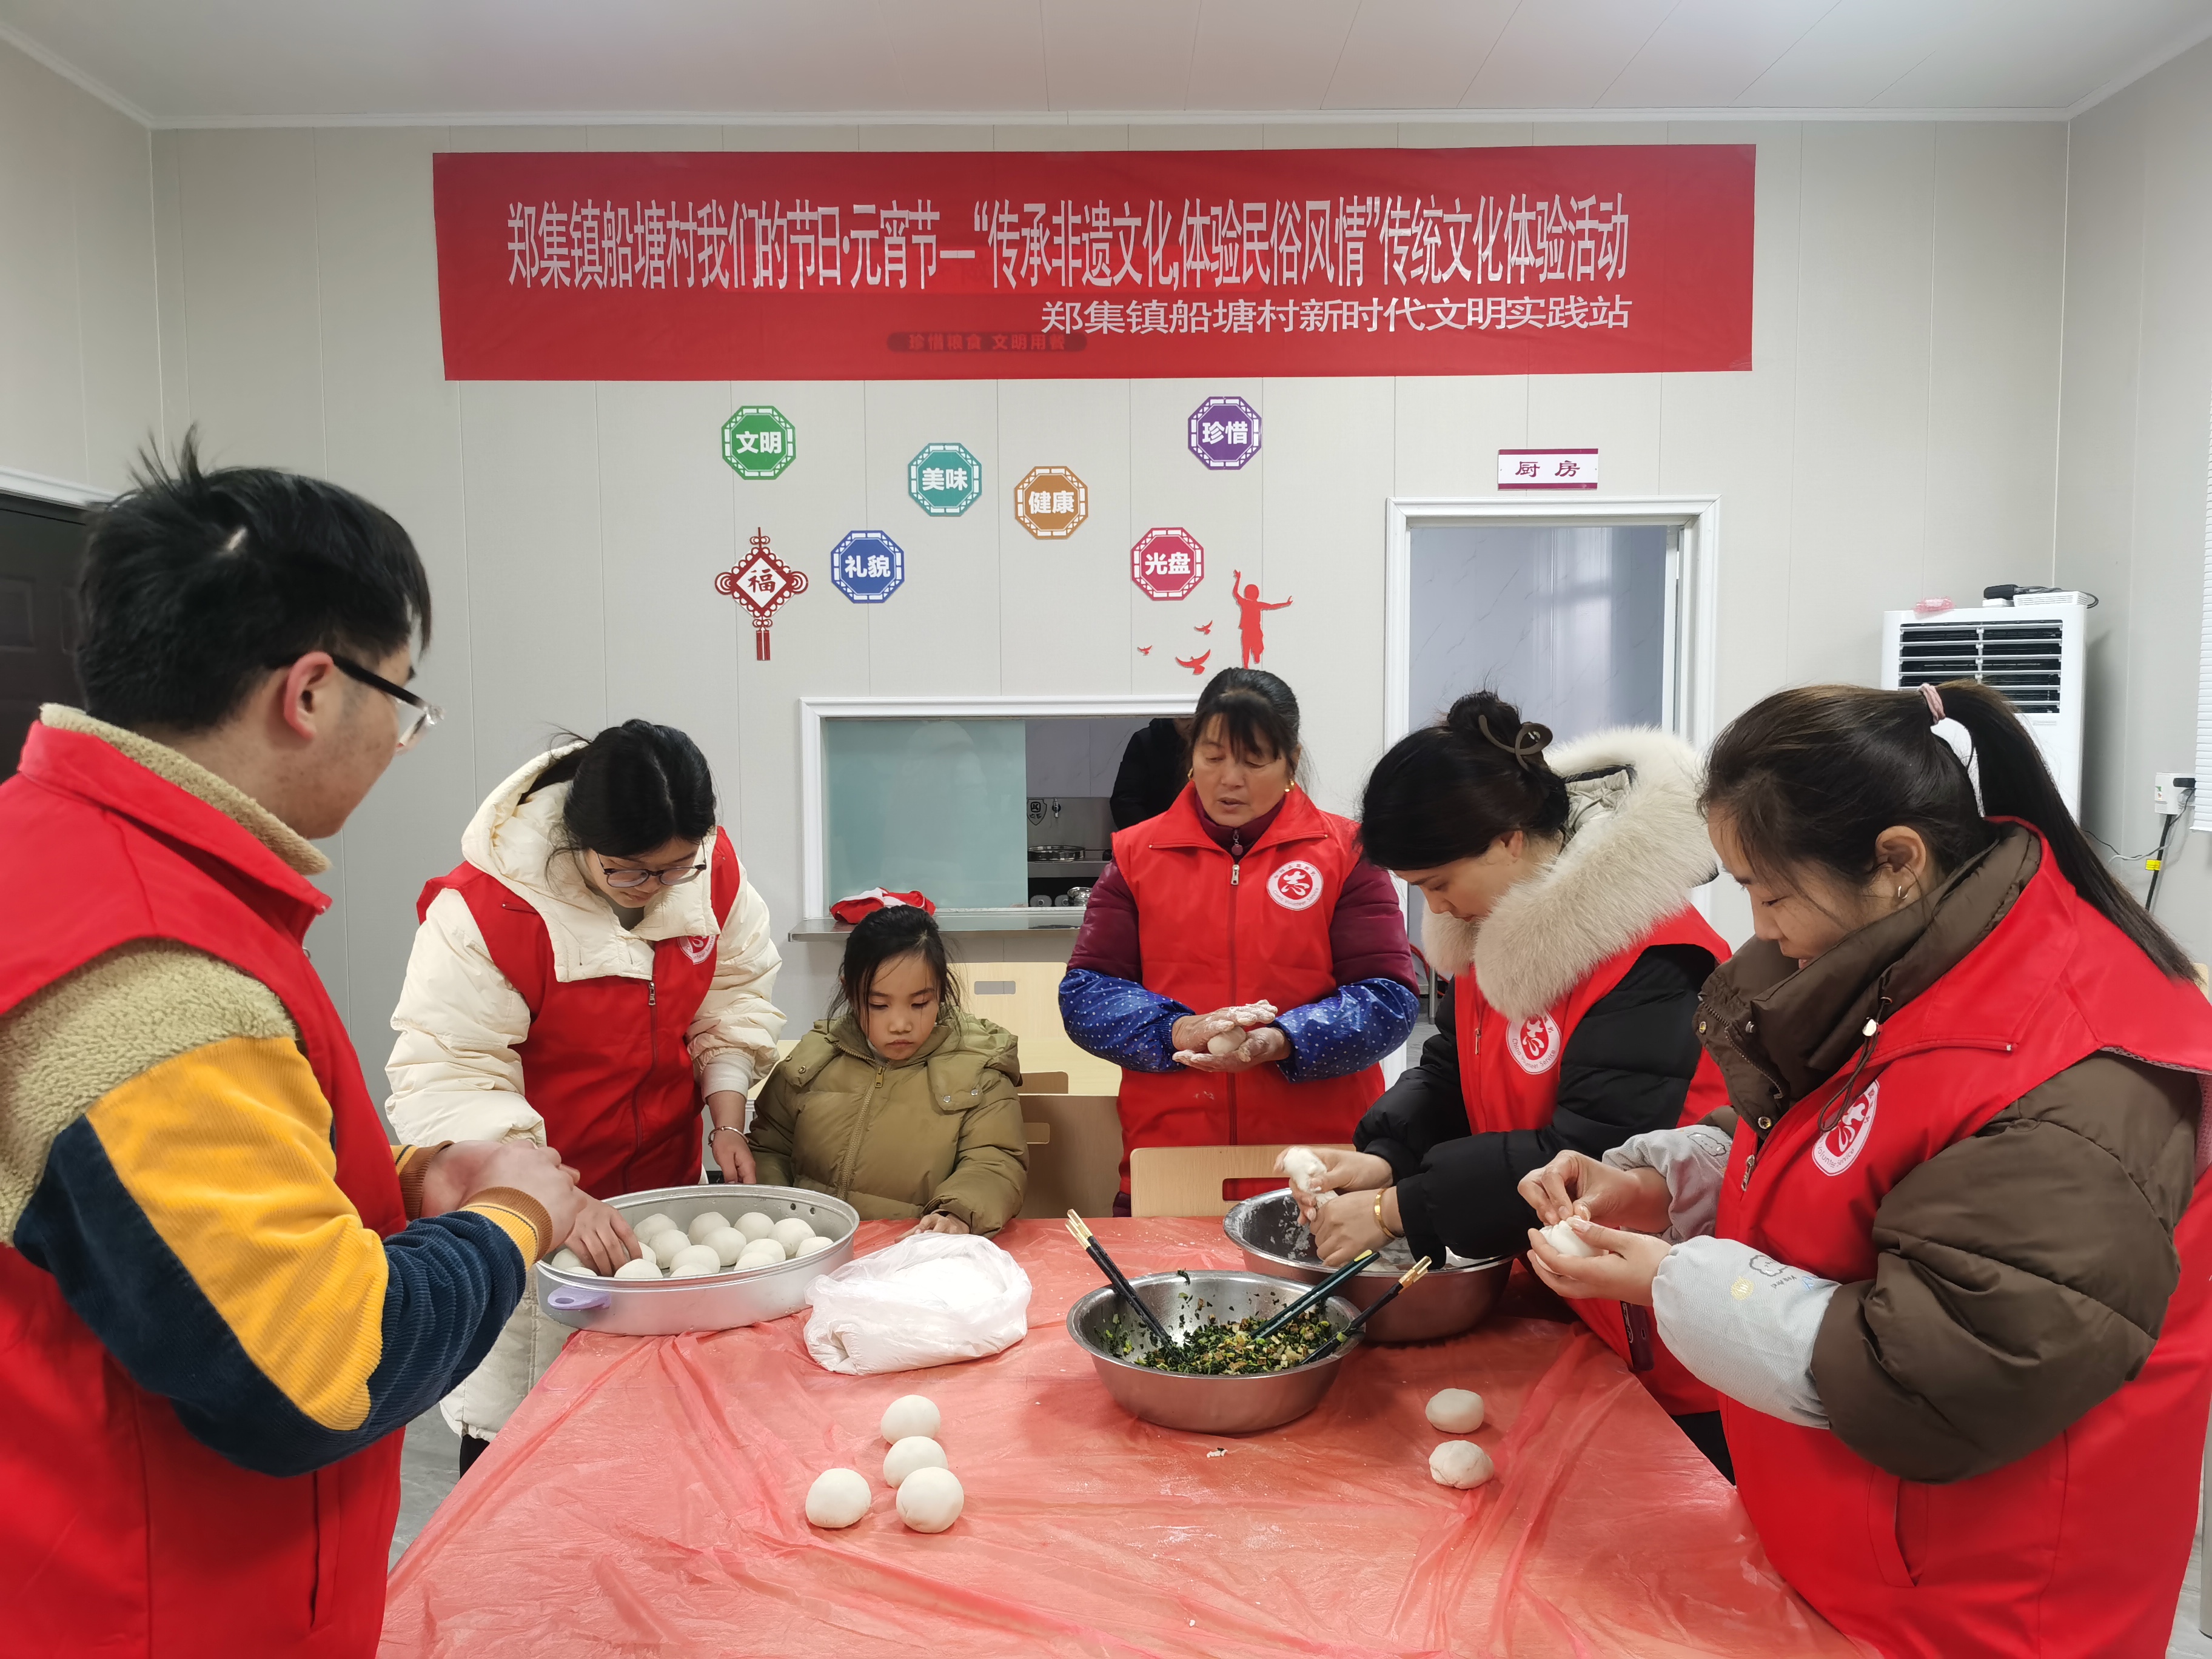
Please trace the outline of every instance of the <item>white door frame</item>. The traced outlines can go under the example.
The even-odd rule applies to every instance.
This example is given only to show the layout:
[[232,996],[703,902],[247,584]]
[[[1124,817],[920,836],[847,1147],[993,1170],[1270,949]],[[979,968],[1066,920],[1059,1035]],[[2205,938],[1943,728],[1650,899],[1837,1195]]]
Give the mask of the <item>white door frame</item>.
[[65,506],[88,508],[101,506],[114,497],[112,491],[0,465],[0,492]]
[[1411,534],[1417,529],[1435,527],[1570,526],[1580,525],[1662,525],[1679,531],[1679,598],[1668,596],[1674,617],[1666,649],[1674,672],[1665,725],[1701,751],[1715,736],[1720,501],[1716,495],[1652,496],[1593,496],[1571,501],[1522,500],[1496,496],[1465,498],[1391,498],[1386,504],[1386,627],[1383,693],[1385,745],[1395,743],[1410,730],[1411,604],[1410,587]]

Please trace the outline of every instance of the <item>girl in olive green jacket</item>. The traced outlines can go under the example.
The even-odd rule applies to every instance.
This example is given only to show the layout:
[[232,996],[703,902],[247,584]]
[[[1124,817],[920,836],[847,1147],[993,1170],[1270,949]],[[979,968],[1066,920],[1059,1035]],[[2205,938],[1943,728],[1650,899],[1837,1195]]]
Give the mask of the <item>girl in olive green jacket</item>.
[[817,1024],[769,1079],[749,1134],[760,1182],[829,1193],[852,1204],[864,1218],[920,1218],[921,1230],[995,1234],[1020,1208],[1026,1180],[1026,1145],[1018,1090],[1021,1077],[1013,1034],[958,1007],[941,934],[931,916],[918,908],[901,906],[871,913],[848,935],[831,1017]]

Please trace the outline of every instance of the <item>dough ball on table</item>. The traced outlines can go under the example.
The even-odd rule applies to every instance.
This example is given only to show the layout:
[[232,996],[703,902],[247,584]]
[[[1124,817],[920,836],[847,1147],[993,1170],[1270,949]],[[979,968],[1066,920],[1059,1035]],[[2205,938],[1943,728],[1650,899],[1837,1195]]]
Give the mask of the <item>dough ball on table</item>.
[[651,1257],[647,1256],[631,1261],[622,1265],[612,1276],[618,1279],[660,1280],[662,1275],[661,1269]]
[[738,1258],[734,1265],[738,1269],[747,1270],[781,1264],[787,1259],[781,1247],[770,1239],[762,1239],[750,1243]]
[[815,1236],[811,1224],[800,1218],[792,1217],[775,1223],[769,1237],[783,1248],[787,1256],[796,1254],[799,1246],[806,1239]]
[[715,1250],[722,1267],[732,1266],[750,1243],[744,1236],[732,1226],[716,1230],[703,1241],[702,1247]]
[[1431,1425],[1448,1434],[1468,1434],[1480,1428],[1485,1419],[1485,1404],[1480,1395],[1468,1389],[1447,1389],[1433,1395],[1426,1404],[1426,1417]]
[[703,1244],[688,1245],[676,1253],[667,1267],[672,1276],[683,1272],[687,1267],[707,1273],[720,1272],[723,1265],[718,1253],[712,1248]]
[[902,1520],[908,1528],[923,1533],[939,1533],[949,1528],[959,1517],[964,1507],[964,1490],[956,1476],[947,1468],[927,1465],[915,1471],[897,1487],[896,1508]]
[[1564,1220],[1540,1230],[1542,1237],[1559,1255],[1569,1257],[1590,1257],[1601,1253],[1573,1229],[1570,1221]]
[[941,1426],[941,1414],[935,1404],[926,1396],[914,1395],[900,1397],[887,1408],[881,1420],[880,1430],[884,1440],[893,1444],[910,1437],[934,1437]]
[[564,1246],[550,1257],[550,1265],[562,1271],[587,1274],[591,1270],[574,1251]]
[[690,1242],[695,1244],[702,1243],[710,1234],[732,1224],[720,1212],[709,1210],[694,1218],[686,1231]]
[[941,1445],[933,1438],[919,1435],[908,1435],[894,1443],[885,1458],[883,1473],[886,1485],[900,1489],[914,1472],[925,1468],[946,1468],[948,1461]]
[[734,1224],[748,1239],[756,1241],[769,1238],[773,1232],[775,1224],[773,1218],[763,1212],[756,1211],[746,1212],[739,1216]]
[[672,1227],[662,1231],[641,1242],[641,1247],[654,1261],[659,1268],[665,1270],[672,1265],[677,1255],[684,1250],[694,1248],[689,1242],[687,1237],[681,1230]]
[[795,1253],[795,1259],[805,1259],[830,1249],[836,1241],[817,1234],[800,1243]]
[[860,1473],[840,1467],[823,1472],[810,1487],[805,1504],[806,1519],[815,1526],[833,1529],[850,1527],[866,1516],[872,1504],[872,1489]]
[[1462,1489],[1476,1487],[1488,1481],[1494,1475],[1494,1466],[1489,1453],[1477,1443],[1456,1439],[1442,1443],[1430,1455],[1429,1468],[1432,1480],[1443,1486]]
[[633,1224],[633,1233],[641,1240],[654,1233],[676,1227],[677,1224],[664,1212],[654,1212]]

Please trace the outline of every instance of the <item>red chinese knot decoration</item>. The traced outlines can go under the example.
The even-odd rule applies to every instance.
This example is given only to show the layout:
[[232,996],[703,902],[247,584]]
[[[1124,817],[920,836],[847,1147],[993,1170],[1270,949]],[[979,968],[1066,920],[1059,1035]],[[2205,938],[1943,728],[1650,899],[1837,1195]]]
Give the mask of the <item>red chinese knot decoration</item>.
[[750,540],[750,552],[740,563],[714,578],[717,591],[733,599],[751,614],[755,627],[757,660],[770,660],[770,626],[775,614],[787,600],[807,591],[807,574],[788,566],[770,550],[769,541],[763,530],[757,528]]

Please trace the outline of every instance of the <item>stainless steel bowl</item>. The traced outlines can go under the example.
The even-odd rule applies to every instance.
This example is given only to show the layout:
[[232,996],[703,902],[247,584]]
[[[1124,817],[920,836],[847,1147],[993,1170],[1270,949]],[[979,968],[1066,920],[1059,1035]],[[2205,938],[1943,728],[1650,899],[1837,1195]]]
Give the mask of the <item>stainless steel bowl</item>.
[[[1510,1271],[1511,1257],[1502,1257],[1458,1267],[1437,1266],[1362,1328],[1362,1334],[1379,1343],[1406,1343],[1455,1336],[1472,1329],[1487,1315],[1502,1292]],[[1310,1233],[1299,1220],[1291,1194],[1286,1189],[1243,1200],[1230,1211],[1224,1222],[1226,1236],[1241,1249],[1249,1269],[1310,1285],[1328,1276],[1316,1254]],[[1347,1281],[1340,1291],[1362,1310],[1376,1303],[1405,1271],[1400,1266],[1373,1266]]]
[[[1083,1297],[1071,1308],[1066,1322],[1070,1336],[1091,1358],[1103,1385],[1119,1405],[1140,1419],[1170,1428],[1208,1434],[1250,1433],[1288,1423],[1312,1411],[1333,1385],[1344,1357],[1359,1344],[1358,1335],[1329,1356],[1289,1370],[1254,1376],[1206,1376],[1164,1372],[1133,1364],[1107,1352],[1104,1332],[1120,1312],[1123,1328],[1137,1323],[1109,1285]],[[1228,1322],[1283,1310],[1301,1292],[1280,1278],[1213,1269],[1136,1278],[1132,1288],[1173,1334],[1211,1318]],[[1342,1296],[1331,1296],[1325,1306],[1326,1316],[1340,1331],[1356,1316],[1357,1309]],[[1152,1339],[1140,1326],[1132,1339],[1140,1352],[1149,1351]]]
[[712,1209],[732,1220],[745,1211],[760,1210],[775,1219],[801,1216],[821,1235],[836,1240],[830,1249],[775,1265],[677,1279],[617,1279],[538,1264],[534,1285],[540,1306],[550,1319],[572,1327],[621,1334],[649,1335],[732,1328],[784,1316],[806,1306],[808,1288],[816,1278],[851,1261],[859,1215],[851,1206],[825,1194],[794,1188],[760,1186],[704,1185],[663,1188],[625,1194],[608,1201],[632,1224],[658,1211],[687,1229],[692,1218]]

